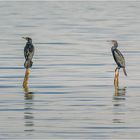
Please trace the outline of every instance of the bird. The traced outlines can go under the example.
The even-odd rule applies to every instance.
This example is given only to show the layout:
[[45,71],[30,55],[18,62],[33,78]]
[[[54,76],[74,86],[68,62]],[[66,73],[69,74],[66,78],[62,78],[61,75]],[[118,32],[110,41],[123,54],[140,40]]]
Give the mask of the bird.
[[33,58],[35,49],[32,43],[32,39],[29,37],[21,37],[26,40],[27,40],[27,42],[24,49],[24,54],[25,60],[24,67],[27,69],[31,68],[33,64],[32,59]]
[[125,76],[127,76],[127,73],[125,67],[126,69],[125,64],[125,59],[122,53],[117,49],[118,45],[118,42],[115,40],[111,40],[111,43],[114,45],[111,47],[111,51],[114,59],[117,65],[117,67],[115,71],[115,73],[117,69],[118,71],[121,67],[122,68]]

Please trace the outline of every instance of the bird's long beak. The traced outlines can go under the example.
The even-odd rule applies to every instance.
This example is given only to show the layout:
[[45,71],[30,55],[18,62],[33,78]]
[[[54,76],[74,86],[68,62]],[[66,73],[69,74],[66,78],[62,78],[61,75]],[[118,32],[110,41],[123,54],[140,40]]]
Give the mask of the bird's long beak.
[[26,37],[21,37],[26,40],[27,40]]
[[107,42],[111,45],[112,45],[112,41],[111,40],[107,40]]

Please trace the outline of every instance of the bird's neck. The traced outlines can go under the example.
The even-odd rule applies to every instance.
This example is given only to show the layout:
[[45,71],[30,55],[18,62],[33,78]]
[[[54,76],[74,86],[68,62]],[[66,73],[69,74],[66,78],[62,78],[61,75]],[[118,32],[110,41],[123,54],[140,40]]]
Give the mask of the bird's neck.
[[113,50],[117,49],[118,45],[119,44],[114,44],[112,47]]
[[111,46],[113,47],[110,49],[114,50],[118,47]]
[[32,41],[28,41],[27,44],[32,44]]

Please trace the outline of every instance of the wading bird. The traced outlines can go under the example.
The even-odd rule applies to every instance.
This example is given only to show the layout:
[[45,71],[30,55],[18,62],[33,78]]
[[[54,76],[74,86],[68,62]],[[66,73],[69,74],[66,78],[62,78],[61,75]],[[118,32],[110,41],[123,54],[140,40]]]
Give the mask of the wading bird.
[[26,69],[31,68],[33,63],[32,60],[34,53],[34,49],[35,51],[33,44],[32,43],[32,39],[28,37],[23,37],[26,41],[27,39],[26,47],[25,45],[24,51],[25,61],[24,66]]
[[126,77],[127,75],[125,67],[125,61],[124,57],[121,52],[117,49],[118,45],[117,41],[116,40],[112,40],[110,41],[112,44],[113,45],[111,49],[113,57],[117,65],[117,68],[115,70],[115,77],[114,81],[116,78],[118,83],[119,69],[122,68],[125,75]]

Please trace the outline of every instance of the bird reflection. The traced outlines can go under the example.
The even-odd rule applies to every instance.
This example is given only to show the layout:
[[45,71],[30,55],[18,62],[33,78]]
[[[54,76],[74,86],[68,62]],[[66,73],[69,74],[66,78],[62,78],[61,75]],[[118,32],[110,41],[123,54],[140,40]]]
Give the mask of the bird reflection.
[[121,88],[120,89],[118,85],[117,88],[115,85],[115,90],[114,97],[121,97],[125,98],[126,91],[126,87]]
[[119,86],[115,87],[115,90],[113,98],[113,116],[114,116],[112,120],[113,123],[125,123],[125,109],[126,111],[125,106],[125,98],[126,100],[125,96],[126,92],[126,87],[120,88],[118,87]]
[[[116,79],[114,82],[114,92],[115,90],[114,95],[114,100],[118,101],[121,100],[125,100],[126,88],[127,87],[124,87],[120,88],[118,84],[118,82]],[[113,104],[116,105],[117,105],[117,104]],[[118,104],[118,105],[119,105],[120,104]]]
[[27,85],[24,87],[25,96],[24,94],[25,104],[24,110],[25,110],[24,114],[24,118],[25,122],[24,121],[25,129],[24,131],[29,133],[26,134],[31,135],[32,135],[32,133],[34,130],[33,126],[34,128],[34,119],[33,108],[34,102],[33,104],[34,93],[29,91],[29,89]]

